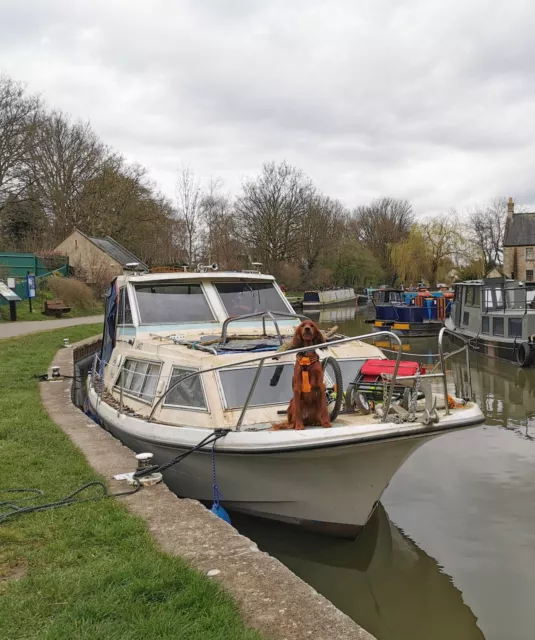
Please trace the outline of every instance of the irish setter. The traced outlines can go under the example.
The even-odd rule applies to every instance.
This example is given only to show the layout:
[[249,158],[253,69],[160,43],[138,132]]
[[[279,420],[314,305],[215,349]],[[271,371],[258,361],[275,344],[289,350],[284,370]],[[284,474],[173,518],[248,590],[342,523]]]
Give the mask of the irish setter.
[[276,425],[276,428],[294,428],[301,431],[306,426],[316,426],[331,427],[327,406],[326,389],[323,379],[323,369],[316,352],[312,347],[324,342],[323,336],[315,323],[309,320],[305,320],[296,328],[291,349],[306,348],[311,347],[307,351],[297,354],[292,384],[293,396],[287,411],[287,425]]

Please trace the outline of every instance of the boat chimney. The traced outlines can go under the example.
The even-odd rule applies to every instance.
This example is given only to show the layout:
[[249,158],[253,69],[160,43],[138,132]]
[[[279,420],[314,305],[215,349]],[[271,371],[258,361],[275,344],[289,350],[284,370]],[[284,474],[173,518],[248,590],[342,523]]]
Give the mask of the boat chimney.
[[507,205],[507,218],[509,221],[512,217],[514,213],[514,202],[512,198],[513,197],[509,197]]

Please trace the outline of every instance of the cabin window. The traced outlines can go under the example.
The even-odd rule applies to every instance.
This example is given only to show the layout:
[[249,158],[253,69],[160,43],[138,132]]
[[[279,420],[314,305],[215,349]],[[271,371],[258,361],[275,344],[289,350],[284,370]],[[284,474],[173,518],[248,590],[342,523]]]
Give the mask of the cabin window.
[[474,291],[473,306],[478,307],[480,307],[481,303],[481,287],[479,286],[474,286]]
[[132,315],[129,297],[126,287],[120,289],[117,313],[118,321],[117,320],[118,325],[133,325]]
[[490,330],[490,324],[489,317],[487,316],[483,316],[482,319],[481,333],[489,334]]
[[[250,402],[249,407],[283,404],[288,404],[292,396],[292,383],[294,368],[294,363],[287,363],[283,365],[265,365],[262,369]],[[218,374],[223,395],[223,401],[226,409],[237,409],[242,408],[246,400],[251,384],[258,367],[253,367],[244,367],[221,370]],[[356,377],[366,359],[338,359],[342,374],[344,388]],[[333,384],[334,380],[326,380]]]
[[526,247],[525,252],[525,259],[530,261],[534,259],[534,251],[533,247]]
[[525,280],[532,283],[534,275],[534,271],[532,270],[526,270]]
[[457,284],[454,288],[454,300],[455,302],[459,302],[461,299],[462,291],[462,287],[458,285]]
[[156,283],[135,285],[135,289],[140,315],[140,322],[144,324],[177,324],[187,322],[209,322],[214,321],[214,316],[207,301],[200,283],[174,283]]
[[517,337],[519,338],[522,337],[522,318],[508,318],[508,335],[510,338]]
[[503,336],[504,334],[504,318],[500,317],[494,317],[493,320],[493,334],[499,336]]
[[465,302],[466,306],[473,306],[474,302],[474,287],[472,286],[468,286],[470,287],[466,287]]
[[[342,375],[343,384],[343,388],[346,389],[349,383],[353,382],[353,381],[359,372],[366,359],[337,359],[337,362],[340,367]],[[329,371],[329,368],[326,369]]]
[[127,395],[132,396],[146,402],[152,403],[155,395],[161,369],[161,363],[130,359],[126,359],[121,372],[118,377],[116,384],[116,388],[123,388],[123,392]]
[[484,310],[500,309],[504,309],[504,305],[503,290],[500,288],[490,288],[488,289],[484,289]]
[[468,325],[469,323],[469,312],[465,311],[464,310],[463,317],[463,325]]
[[283,298],[271,282],[265,283],[241,281],[241,282],[222,283],[216,282],[214,285],[221,299],[227,313],[229,317],[233,317],[270,310],[286,313],[290,313],[286,304]]
[[[265,366],[262,369],[248,407],[281,404],[285,404],[290,401],[292,394],[292,382],[294,367],[294,363],[288,363],[283,365]],[[257,366],[221,370],[219,374],[225,409],[236,409],[244,406]]]
[[[192,409],[207,410],[206,398],[200,374],[189,378],[168,393],[164,401],[164,406],[168,406]],[[169,388],[178,382],[182,378],[198,370],[184,367],[173,367]]]

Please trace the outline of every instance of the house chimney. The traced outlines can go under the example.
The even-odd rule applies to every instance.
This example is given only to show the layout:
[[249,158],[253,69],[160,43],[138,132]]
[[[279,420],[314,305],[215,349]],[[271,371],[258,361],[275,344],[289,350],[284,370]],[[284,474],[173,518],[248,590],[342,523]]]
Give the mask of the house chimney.
[[507,217],[509,221],[512,217],[514,213],[514,202],[512,198],[513,197],[509,197],[507,207]]

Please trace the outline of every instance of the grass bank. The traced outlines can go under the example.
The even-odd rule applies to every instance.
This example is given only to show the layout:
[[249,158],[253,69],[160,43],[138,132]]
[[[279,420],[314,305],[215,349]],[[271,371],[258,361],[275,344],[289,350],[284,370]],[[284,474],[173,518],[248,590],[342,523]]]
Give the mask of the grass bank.
[[[45,301],[55,299],[54,293],[48,291],[39,291],[37,297],[32,300],[33,313],[30,312],[28,299],[17,303],[17,320],[22,321],[37,321],[54,319],[54,316],[47,316],[42,313],[44,309]],[[69,318],[82,317],[103,314],[104,305],[100,301],[95,300],[90,303],[83,306],[73,304],[70,312],[61,316],[63,318]],[[0,320],[8,321],[10,318],[9,304],[0,304]]]
[[[181,560],[159,552],[141,520],[127,513],[118,498],[25,515],[0,524],[0,637],[12,640],[144,640],[148,638],[200,640],[259,640],[259,636],[244,627],[234,603],[215,583],[191,569]],[[0,488],[30,487],[44,489],[47,502],[63,497],[89,480],[99,479],[69,439],[48,417],[40,402],[38,382],[30,376],[45,371],[65,336],[73,342],[98,333],[100,326],[87,325],[13,339],[0,340]],[[8,499],[7,494],[0,494],[0,501]]]

